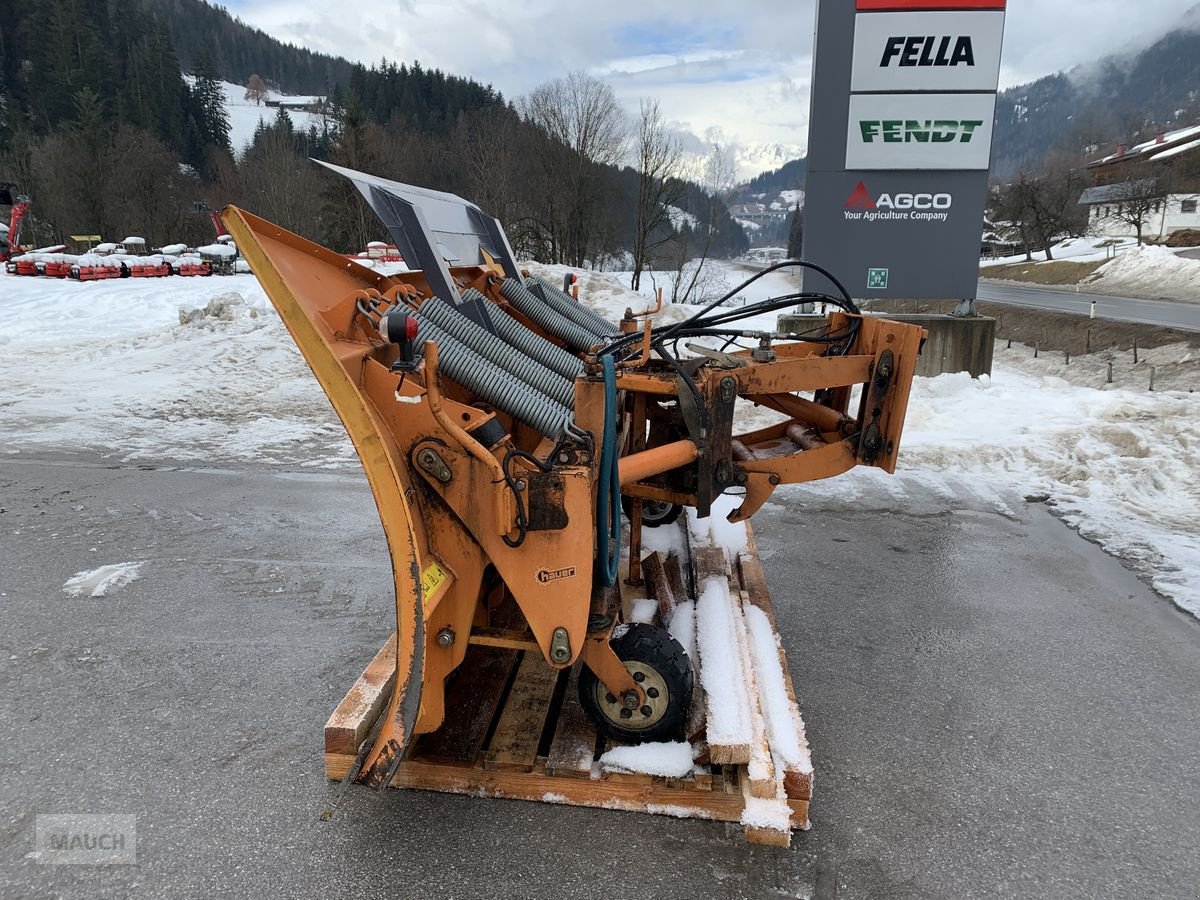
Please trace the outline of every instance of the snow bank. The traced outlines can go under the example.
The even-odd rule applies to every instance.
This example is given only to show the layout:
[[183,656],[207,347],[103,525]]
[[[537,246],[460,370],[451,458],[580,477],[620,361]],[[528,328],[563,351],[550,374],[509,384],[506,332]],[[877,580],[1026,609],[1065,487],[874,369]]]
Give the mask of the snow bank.
[[[1125,236],[1114,236],[1101,234],[1066,239],[1052,246],[1051,250],[1053,261],[1092,262],[1105,260],[1112,256],[1114,248],[1120,253],[1137,246],[1136,238]],[[994,259],[982,260],[980,264],[982,268],[1027,262],[1025,252]],[[1032,261],[1037,262],[1046,262],[1046,255],[1044,251],[1031,252]]]
[[1025,375],[1000,368],[994,378],[971,379],[965,373],[915,381],[897,472],[944,474],[968,472],[1024,495],[1046,493],[1068,523],[1149,577],[1154,587],[1193,613],[1200,615],[1200,428],[1200,400],[1193,394],[1080,388],[1058,378]]
[[[219,279],[126,279],[84,283],[0,275],[0,381],[5,387],[5,403],[0,406],[0,438],[9,450],[89,451],[120,460],[168,459],[209,464],[232,461],[278,463],[308,467],[354,469],[358,461],[338,419],[254,277],[237,275]],[[46,379],[46,371],[72,371],[72,379]],[[54,310],[53,327],[46,327],[48,310]]]
[[1119,254],[1082,283],[1089,288],[1098,287],[1110,292],[1125,292],[1148,296],[1200,301],[1200,260],[1178,256],[1172,249],[1159,246],[1142,246]]
[[93,570],[79,572],[66,581],[63,587],[64,592],[72,596],[88,596],[97,598],[106,596],[109,591],[118,589],[139,578],[139,572],[142,562],[126,562],[115,564],[105,565]]

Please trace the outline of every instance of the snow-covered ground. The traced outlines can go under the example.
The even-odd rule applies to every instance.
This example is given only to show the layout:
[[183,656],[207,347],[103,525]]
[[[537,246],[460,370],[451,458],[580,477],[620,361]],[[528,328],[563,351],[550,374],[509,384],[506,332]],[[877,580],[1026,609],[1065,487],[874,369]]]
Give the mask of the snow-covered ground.
[[[1104,263],[1097,271],[1083,279],[1079,285],[1082,290],[1117,295],[1125,294],[1148,297],[1200,302],[1200,260],[1179,255],[1179,249],[1148,245],[1138,246],[1135,238],[1096,236],[1065,240],[1052,248],[1053,262]],[[981,269],[986,278],[988,270],[998,266],[1027,263],[1023,253],[1014,256],[981,261]],[[1033,254],[1033,264],[1046,262],[1045,253],[1041,251]]]
[[[1100,261],[1110,258],[1115,254],[1123,253],[1138,246],[1135,238],[1120,236],[1091,235],[1080,238],[1070,238],[1056,244],[1051,248],[1053,261],[1089,262]],[[1009,256],[982,260],[980,264],[982,268],[1027,262],[1024,252]],[[1045,251],[1036,251],[1031,254],[1033,262],[1046,262]]]
[[[88,451],[117,461],[170,460],[203,465],[242,462],[339,469],[355,468],[356,456],[329,404],[252,276],[77,282],[0,275],[0,452],[14,455],[52,451]],[[1200,615],[1200,402],[1195,394],[1078,386],[1048,372],[1062,372],[1061,360],[999,351],[993,378],[974,381],[962,374],[916,380],[897,478],[862,469],[823,483],[780,489],[774,500],[786,503],[824,495],[851,503],[881,498],[900,509],[917,498],[940,497],[950,510],[966,495],[1006,515],[1016,515],[1023,496],[1044,495],[1070,524],[1120,557],[1181,606]],[[582,298],[614,320],[629,306],[643,307],[647,299],[630,293],[625,278],[581,272]],[[695,309],[668,305],[659,318],[678,321]],[[766,418],[750,407],[738,423],[750,429]],[[770,328],[774,314],[749,322],[749,327]],[[538,267],[553,281],[563,270]]]

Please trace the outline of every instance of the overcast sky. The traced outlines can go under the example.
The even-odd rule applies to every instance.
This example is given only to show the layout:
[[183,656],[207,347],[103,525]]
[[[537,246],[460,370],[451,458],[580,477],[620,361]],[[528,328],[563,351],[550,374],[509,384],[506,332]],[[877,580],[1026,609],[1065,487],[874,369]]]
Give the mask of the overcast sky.
[[[488,0],[380,0],[366,7],[319,0],[233,0],[225,3],[237,16],[281,39],[369,64],[384,58],[421,63],[491,84],[513,99],[544,80],[581,68],[608,80],[626,105],[635,110],[639,97],[658,97],[667,116],[697,139],[718,128],[729,142],[780,143],[798,148],[805,146],[815,0],[637,0]],[[1001,86],[1006,87],[1145,44],[1176,25],[1198,0],[1011,0],[1007,20]]]

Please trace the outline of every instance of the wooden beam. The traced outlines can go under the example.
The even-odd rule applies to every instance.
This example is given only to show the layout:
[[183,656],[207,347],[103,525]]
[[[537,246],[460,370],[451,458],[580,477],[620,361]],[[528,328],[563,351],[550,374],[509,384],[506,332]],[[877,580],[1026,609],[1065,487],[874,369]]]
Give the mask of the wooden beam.
[[324,739],[326,753],[348,753],[353,757],[388,702],[395,682],[395,632],[393,632],[330,716],[325,726]]

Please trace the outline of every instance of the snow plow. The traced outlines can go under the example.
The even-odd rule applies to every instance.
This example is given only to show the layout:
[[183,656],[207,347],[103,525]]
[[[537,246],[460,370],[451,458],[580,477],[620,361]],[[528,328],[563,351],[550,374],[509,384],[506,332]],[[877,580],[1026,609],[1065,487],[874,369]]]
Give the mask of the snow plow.
[[[412,271],[390,276],[365,267],[233,206],[221,215],[355,443],[376,503],[393,569],[396,630],[332,714],[325,728],[326,769],[332,780],[540,801],[742,822],[749,840],[787,845],[793,828],[807,828],[812,774],[804,728],[752,534],[744,524],[778,486],[834,477],[860,465],[894,471],[923,329],[860,314],[849,296],[794,294],[735,309],[714,304],[664,324],[654,310],[630,310],[614,324],[518,265],[500,223],[459,198],[337,168],[358,187]],[[814,299],[840,308],[808,336],[741,329],[740,319]],[[753,404],[775,412],[777,423],[738,433],[738,410]],[[751,341],[750,349],[712,349],[714,341]]]

